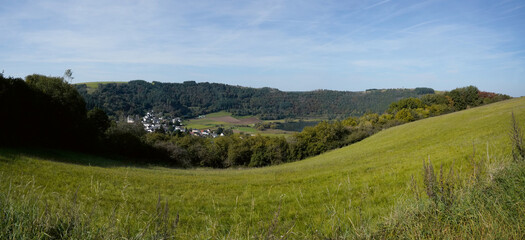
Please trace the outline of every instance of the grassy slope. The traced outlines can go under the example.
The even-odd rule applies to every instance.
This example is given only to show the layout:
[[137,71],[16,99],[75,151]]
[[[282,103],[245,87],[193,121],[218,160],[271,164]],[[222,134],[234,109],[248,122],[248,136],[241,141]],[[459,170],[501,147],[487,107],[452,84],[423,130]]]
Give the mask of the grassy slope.
[[498,166],[498,171],[493,174],[487,174],[465,186],[454,193],[453,204],[445,205],[441,203],[437,205],[430,201],[418,201],[412,198],[412,203],[399,207],[384,223],[380,230],[371,234],[374,239],[507,239],[525,239],[525,188],[525,161],[515,161]]
[[[299,162],[258,169],[241,169],[213,170],[209,169],[179,170],[160,168],[103,167],[77,165],[33,158],[22,155],[9,155],[6,149],[0,155],[1,188],[4,192],[9,186],[8,179],[14,183],[23,183],[34,179],[35,184],[45,187],[43,191],[50,200],[57,195],[64,196],[78,190],[78,199],[87,209],[95,203],[109,212],[117,206],[123,210],[116,213],[137,218],[142,210],[153,211],[159,195],[168,200],[172,211],[179,212],[181,219],[177,233],[186,238],[217,236],[245,237],[268,228],[280,204],[279,225],[292,231],[295,237],[322,236],[333,236],[334,232],[343,234],[363,224],[374,223],[389,213],[392,206],[409,195],[408,184],[411,175],[419,175],[423,160],[430,157],[436,165],[442,163],[450,165],[453,161],[463,174],[468,170],[467,160],[472,154],[474,144],[478,153],[486,156],[487,145],[491,156],[501,156],[510,153],[508,134],[510,112],[514,111],[520,123],[525,123],[525,98],[520,98],[403,125],[383,131],[356,144]],[[84,157],[73,155],[69,157]]]

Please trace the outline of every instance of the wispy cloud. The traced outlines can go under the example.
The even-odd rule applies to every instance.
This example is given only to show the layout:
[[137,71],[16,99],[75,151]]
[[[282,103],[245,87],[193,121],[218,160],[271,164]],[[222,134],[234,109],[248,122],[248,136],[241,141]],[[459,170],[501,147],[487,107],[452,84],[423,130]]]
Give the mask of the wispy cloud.
[[[35,72],[30,68],[44,69],[51,66],[57,68],[74,65],[78,68],[76,79],[80,81],[129,77],[133,73],[149,80],[168,80],[192,78],[204,81],[228,81],[235,84],[254,86],[271,83],[273,87],[281,87],[282,78],[298,82],[294,85],[323,87],[323,81],[314,80],[328,78],[342,86],[361,86],[360,79],[374,82],[375,87],[386,81],[390,84],[398,80],[406,86],[410,81],[403,79],[414,79],[413,85],[418,85],[416,76],[429,76],[446,79],[429,87],[448,89],[455,87],[453,79],[477,74],[506,76],[516,82],[525,67],[524,39],[525,9],[520,1],[497,3],[489,1],[479,4],[451,1],[391,1],[387,0],[369,1],[301,1],[297,0],[237,1],[104,1],[100,0],[44,1],[11,1],[0,6],[0,66],[14,66],[22,74]],[[349,79],[356,79],[354,84],[348,84]],[[506,89],[519,89],[514,84]],[[479,82],[480,87],[489,83]]]
[[383,0],[385,1],[380,1],[364,8],[365,9],[367,10],[373,8],[384,4],[390,2],[390,0]]

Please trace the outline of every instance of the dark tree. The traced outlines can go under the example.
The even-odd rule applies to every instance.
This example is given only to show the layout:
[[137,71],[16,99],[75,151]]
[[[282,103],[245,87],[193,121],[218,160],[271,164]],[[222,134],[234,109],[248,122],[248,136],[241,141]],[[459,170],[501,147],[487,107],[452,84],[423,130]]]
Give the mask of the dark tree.
[[479,89],[474,86],[467,86],[469,87],[458,88],[453,90],[448,93],[447,92],[447,96],[450,96],[453,102],[453,105],[456,110],[462,110],[467,108],[468,107],[474,107],[480,105],[481,103],[478,93],[479,93]]
[[87,112],[87,119],[89,127],[94,131],[95,131],[95,135],[100,136],[102,136],[110,126],[110,122],[109,118],[105,112],[99,108],[95,108]]

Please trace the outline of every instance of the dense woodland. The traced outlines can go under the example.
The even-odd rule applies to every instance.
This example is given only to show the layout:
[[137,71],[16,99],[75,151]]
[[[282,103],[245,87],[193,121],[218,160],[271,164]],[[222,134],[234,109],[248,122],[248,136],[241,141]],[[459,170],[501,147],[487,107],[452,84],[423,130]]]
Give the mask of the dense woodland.
[[[391,103],[381,115],[377,113],[367,113],[357,117],[349,117],[341,121],[324,121],[312,127],[305,127],[303,131],[287,139],[280,137],[255,136],[236,134],[215,138],[205,138],[193,136],[179,132],[173,134],[157,133],[146,133],[140,123],[131,124],[111,121],[107,114],[98,107],[87,108],[86,103],[75,87],[60,77],[50,77],[34,74],[23,79],[0,76],[0,126],[2,133],[0,144],[4,145],[49,147],[72,149],[114,156],[122,156],[128,161],[135,163],[157,164],[182,167],[194,167],[199,166],[221,168],[240,166],[258,167],[299,160],[359,141],[383,129],[424,118],[443,114],[510,98],[510,96],[480,91],[474,86],[460,88],[441,94],[427,94],[416,97],[405,98]],[[328,99],[353,93],[326,91],[305,93],[286,93],[275,90],[232,87],[230,89],[245,90],[253,94],[265,91],[284,96],[297,94],[298,98],[307,100],[307,96],[324,96]],[[166,102],[155,103],[155,94],[126,95],[121,92],[112,97],[131,96],[151,97],[142,107],[160,106]],[[148,92],[148,88],[161,83],[134,82],[120,85],[126,87],[138,85],[143,86],[141,92]],[[121,100],[114,100],[118,103],[113,107],[113,113],[130,111],[129,106],[120,106]],[[109,97],[101,106],[114,106]],[[213,105],[202,104],[192,108],[207,106],[206,111],[213,109]],[[204,84],[206,86],[218,86],[229,88],[226,84]],[[247,94],[243,99],[247,102],[255,102]],[[111,84],[105,87],[119,89],[119,85]],[[198,84],[187,83],[183,84],[198,88]],[[375,96],[371,93],[359,93],[368,97]],[[205,94],[199,94],[195,98],[204,98]],[[168,106],[179,106],[180,102],[174,105],[168,102]],[[189,100],[185,105],[197,100]],[[397,89],[391,93],[400,93]],[[285,111],[278,107],[276,111]],[[255,97],[258,101],[264,99]],[[258,110],[269,108],[265,106]],[[281,105],[276,101],[275,106]],[[419,89],[425,91],[429,89]]]
[[88,108],[99,107],[112,116],[125,115],[141,115],[152,109],[158,112],[167,112],[173,115],[190,117],[224,110],[240,116],[251,115],[257,115],[261,120],[292,118],[299,117],[320,116],[332,118],[354,116],[359,116],[367,112],[383,113],[391,102],[404,98],[421,96],[425,94],[434,93],[433,89],[427,88],[405,89],[389,89],[383,90],[371,89],[364,92],[356,92],[321,90],[306,92],[285,92],[271,88],[251,88],[214,83],[197,83],[193,81],[189,81],[182,83],[167,83],[155,82],[149,83],[145,81],[138,80],[127,83],[116,83],[100,84],[93,92],[84,84],[76,84],[77,89],[86,100]]

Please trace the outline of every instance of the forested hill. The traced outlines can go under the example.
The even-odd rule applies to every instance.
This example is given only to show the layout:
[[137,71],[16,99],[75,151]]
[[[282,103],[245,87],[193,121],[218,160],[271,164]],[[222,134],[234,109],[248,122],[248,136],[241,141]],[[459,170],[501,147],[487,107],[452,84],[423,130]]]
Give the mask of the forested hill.
[[391,103],[403,98],[414,97],[435,92],[431,88],[370,90],[359,92],[320,90],[305,92],[286,92],[271,88],[252,88],[214,83],[197,83],[193,81],[189,81],[182,83],[173,83],[149,82],[137,80],[126,83],[108,83],[95,85],[91,84],[76,84],[77,89],[86,100],[88,109],[98,107],[115,116],[122,114],[127,115],[137,114],[141,115],[150,110],[167,112],[182,116],[192,116],[225,110],[237,115],[257,115],[262,119],[280,119],[290,117],[308,117],[316,116],[331,117],[356,115],[361,115],[366,112],[383,113]]

